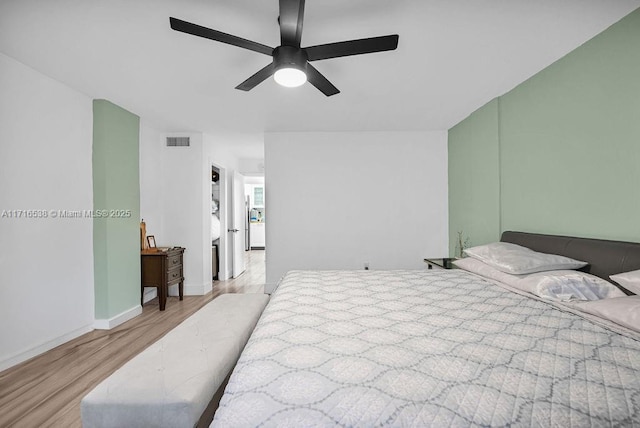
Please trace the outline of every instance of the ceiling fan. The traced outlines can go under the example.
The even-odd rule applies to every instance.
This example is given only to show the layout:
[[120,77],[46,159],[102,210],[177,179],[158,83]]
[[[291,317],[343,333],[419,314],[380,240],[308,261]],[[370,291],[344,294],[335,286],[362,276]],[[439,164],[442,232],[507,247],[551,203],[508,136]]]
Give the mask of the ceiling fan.
[[170,16],[170,24],[172,29],[178,31],[251,50],[273,57],[272,62],[240,84],[235,88],[245,91],[249,91],[273,74],[275,81],[284,86],[293,87],[301,85],[308,81],[327,96],[334,95],[341,92],[316,69],[308,62],[319,60],[393,50],[397,47],[399,35],[391,35],[318,45],[302,48],[301,41],[305,0],[279,0],[279,20],[281,40],[281,45],[275,48],[175,18]]

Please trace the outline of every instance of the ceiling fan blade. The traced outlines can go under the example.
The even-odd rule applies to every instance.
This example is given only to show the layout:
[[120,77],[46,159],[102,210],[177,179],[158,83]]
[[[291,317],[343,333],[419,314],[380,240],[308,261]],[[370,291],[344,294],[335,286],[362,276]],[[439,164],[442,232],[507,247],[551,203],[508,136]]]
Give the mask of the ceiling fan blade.
[[318,45],[305,48],[309,61],[313,61],[339,57],[355,55],[394,50],[397,48],[399,36],[397,35],[384,36],[354,40]]
[[177,31],[205,38],[243,48],[268,55],[272,55],[273,48],[262,44],[245,39],[225,33],[181,20],[176,18],[170,17],[170,22],[171,28]]
[[245,91],[249,91],[272,75],[274,71],[274,65],[275,64],[271,63],[260,70],[240,84],[235,88],[241,90]]
[[322,92],[328,97],[339,93],[340,91],[315,68],[307,63],[307,79],[309,83],[310,83]]
[[287,46],[300,47],[303,23],[305,0],[279,0],[279,6],[280,14],[279,18],[281,38],[281,44]]

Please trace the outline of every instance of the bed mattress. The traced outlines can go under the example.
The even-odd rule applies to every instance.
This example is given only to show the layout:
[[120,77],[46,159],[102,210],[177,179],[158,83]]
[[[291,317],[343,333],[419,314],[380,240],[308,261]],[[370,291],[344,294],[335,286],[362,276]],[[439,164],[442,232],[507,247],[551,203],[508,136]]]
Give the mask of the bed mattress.
[[458,269],[422,271],[292,271],[285,276],[264,312],[231,377],[212,424],[216,427],[408,426],[640,426],[640,342],[630,335],[620,334],[570,312],[512,292]]

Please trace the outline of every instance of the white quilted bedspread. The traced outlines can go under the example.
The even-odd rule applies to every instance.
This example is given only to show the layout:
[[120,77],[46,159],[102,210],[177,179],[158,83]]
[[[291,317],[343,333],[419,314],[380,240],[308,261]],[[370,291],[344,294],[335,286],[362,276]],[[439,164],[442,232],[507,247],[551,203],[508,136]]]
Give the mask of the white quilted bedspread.
[[539,301],[515,294],[460,270],[425,271],[294,271],[286,275],[264,312],[233,373],[212,425],[218,427],[267,427],[486,426],[640,426],[640,342]]

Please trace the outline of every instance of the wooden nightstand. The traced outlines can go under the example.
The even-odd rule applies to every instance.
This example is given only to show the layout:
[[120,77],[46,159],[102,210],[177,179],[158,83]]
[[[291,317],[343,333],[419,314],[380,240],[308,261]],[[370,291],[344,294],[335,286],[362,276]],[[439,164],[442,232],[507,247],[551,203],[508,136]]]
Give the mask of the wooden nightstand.
[[144,287],[158,287],[158,292],[159,308],[162,312],[165,308],[168,292],[168,287],[175,284],[179,284],[179,299],[183,301],[183,286],[184,282],[183,259],[183,254],[186,248],[174,247],[163,251],[159,250],[154,252],[149,252],[145,251],[141,253],[141,304],[143,303]]
[[451,263],[457,258],[435,258],[431,259],[425,258],[424,261],[428,265],[428,269],[433,269],[434,266],[439,269],[452,269],[456,267]]

